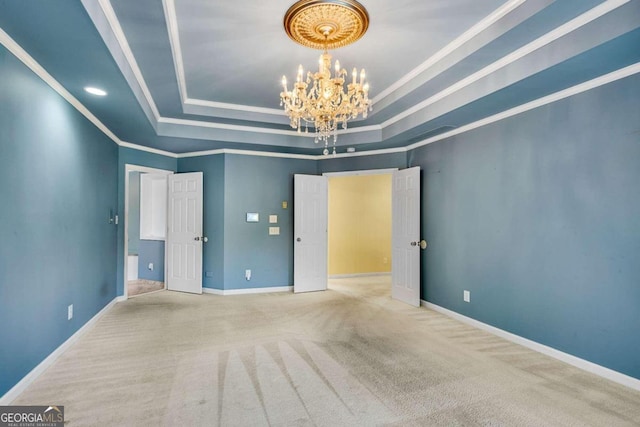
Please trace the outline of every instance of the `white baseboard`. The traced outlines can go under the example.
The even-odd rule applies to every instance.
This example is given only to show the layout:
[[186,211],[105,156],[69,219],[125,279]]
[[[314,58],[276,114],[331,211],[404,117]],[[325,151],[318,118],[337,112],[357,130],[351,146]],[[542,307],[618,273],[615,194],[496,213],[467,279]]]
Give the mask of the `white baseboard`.
[[118,302],[124,300],[123,297],[116,297],[88,321],[70,337],[25,376],[14,386],[0,398],[0,406],[9,405],[34,381],[48,368],[70,347],[85,333],[114,305]]
[[460,321],[469,325],[488,332],[505,339],[574,366],[581,369],[630,388],[640,391],[640,380],[591,362],[528,339],[522,337],[476,320],[432,303],[421,300],[421,306],[428,308]]
[[282,286],[280,287],[251,288],[241,289],[222,290],[216,289],[203,287],[203,293],[226,296],[231,295],[254,294],[266,293],[285,292],[293,292],[293,286]]
[[390,276],[392,272],[371,272],[367,273],[347,274],[331,275],[327,277],[330,279],[351,278],[363,277],[380,276]]

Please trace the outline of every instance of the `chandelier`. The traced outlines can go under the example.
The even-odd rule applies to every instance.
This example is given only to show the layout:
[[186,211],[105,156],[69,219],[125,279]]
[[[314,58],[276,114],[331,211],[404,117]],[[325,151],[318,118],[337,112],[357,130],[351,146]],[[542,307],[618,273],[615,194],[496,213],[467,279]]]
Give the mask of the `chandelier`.
[[361,114],[364,119],[371,108],[371,102],[368,97],[369,86],[365,79],[365,70],[358,71],[354,68],[349,82],[347,69],[341,68],[338,59],[332,67],[332,56],[328,53],[328,49],[343,47],[356,41],[365,33],[368,27],[369,19],[366,9],[356,1],[333,1],[301,0],[291,6],[285,15],[284,22],[285,29],[290,38],[304,46],[324,50],[320,56],[318,72],[308,71],[305,77],[303,66],[299,66],[296,78],[289,91],[286,76],[282,78],[283,90],[280,95],[281,105],[290,119],[290,126],[301,132],[304,123],[306,133],[310,124],[315,130],[315,143],[324,143],[324,155],[329,155],[329,141],[333,138],[333,154],[336,154],[337,129],[340,124],[346,130],[348,120],[357,118]]

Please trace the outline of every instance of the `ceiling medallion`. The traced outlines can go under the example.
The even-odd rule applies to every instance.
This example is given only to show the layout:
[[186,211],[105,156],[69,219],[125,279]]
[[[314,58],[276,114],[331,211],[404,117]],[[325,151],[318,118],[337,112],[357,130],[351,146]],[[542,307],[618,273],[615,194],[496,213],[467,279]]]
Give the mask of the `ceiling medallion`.
[[[333,1],[301,0],[292,5],[286,13],[284,19],[285,30],[291,39],[306,47],[323,50],[340,48],[348,45],[356,41],[364,35],[369,25],[369,16],[365,8],[356,1]],[[326,38],[327,29],[329,34]]]
[[351,74],[351,82],[345,87],[347,72],[336,59],[334,73],[328,49],[346,46],[358,40],[366,31],[369,25],[369,17],[365,8],[359,3],[353,0],[335,1],[301,0],[289,8],[284,17],[284,28],[291,39],[306,47],[325,50],[319,60],[318,72],[308,72],[305,79],[302,65],[299,66],[296,80],[291,90],[288,90],[286,76],[282,80],[281,105],[290,119],[290,125],[300,132],[303,121],[305,125],[305,133],[310,123],[316,130],[315,142],[325,142],[324,155],[329,154],[328,141],[333,134],[333,154],[336,154],[337,127],[340,122],[345,130],[348,120],[357,118],[360,113],[365,119],[372,103],[368,98],[369,85],[365,81],[365,72],[363,68],[358,75],[356,67]]

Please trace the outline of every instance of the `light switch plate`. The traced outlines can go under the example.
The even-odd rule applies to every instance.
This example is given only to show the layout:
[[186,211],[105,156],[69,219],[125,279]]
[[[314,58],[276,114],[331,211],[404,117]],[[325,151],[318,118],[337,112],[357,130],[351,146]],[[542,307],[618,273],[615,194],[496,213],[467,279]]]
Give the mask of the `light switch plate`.
[[278,216],[276,215],[269,215],[269,223],[276,224],[278,221]]
[[280,227],[269,227],[269,235],[279,235],[280,233]]

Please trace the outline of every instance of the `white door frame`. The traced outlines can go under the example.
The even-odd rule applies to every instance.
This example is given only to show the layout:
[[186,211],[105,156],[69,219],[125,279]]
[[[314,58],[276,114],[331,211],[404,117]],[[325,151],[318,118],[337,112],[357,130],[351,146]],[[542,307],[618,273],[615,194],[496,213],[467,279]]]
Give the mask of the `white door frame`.
[[[129,194],[129,172],[137,172],[170,175],[176,173],[173,171],[153,168],[132,164],[125,164],[125,170],[124,183],[125,189],[124,198],[124,216],[123,220],[124,224],[124,252],[123,285],[123,298],[128,300],[128,290],[127,286],[128,278],[128,234]],[[166,280],[167,268],[166,261],[167,255],[166,240],[165,243],[165,269],[164,273],[165,277],[164,285],[166,290]]]

